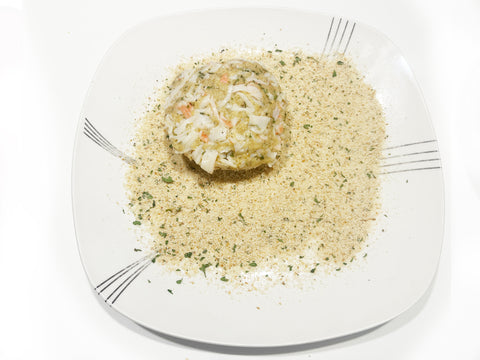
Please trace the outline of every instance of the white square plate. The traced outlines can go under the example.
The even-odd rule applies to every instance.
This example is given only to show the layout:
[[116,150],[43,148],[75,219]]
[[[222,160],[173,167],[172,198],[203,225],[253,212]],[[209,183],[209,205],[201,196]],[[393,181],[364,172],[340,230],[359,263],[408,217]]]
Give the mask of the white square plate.
[[[435,273],[442,245],[444,215],[443,180],[435,135],[420,91],[409,67],[397,48],[382,34],[370,27],[350,20],[297,10],[244,8],[193,12],[152,19],[129,30],[117,40],[104,57],[93,79],[81,112],[74,155],[72,189],[77,240],[83,264],[91,284],[110,306],[137,323],[160,332],[183,338],[218,344],[244,346],[279,346],[313,342],[357,332],[388,321],[412,306],[427,289]],[[193,284],[187,283],[174,287],[178,276],[165,274],[142,253],[132,251],[138,245],[136,233],[131,229],[131,218],[122,213],[121,206],[125,201],[123,174],[125,163],[114,156],[123,157],[118,149],[126,149],[134,118],[142,109],[145,99],[165,72],[166,67],[177,63],[182,57],[219,49],[223,46],[258,46],[273,50],[275,44],[282,49],[299,48],[314,52],[347,51],[375,89],[386,113],[388,139],[385,152],[383,183],[383,212],[389,216],[377,222],[366,258],[355,271],[343,271],[322,281],[312,289],[274,288],[266,292],[232,295],[199,279]],[[174,288],[173,295],[165,290]]]

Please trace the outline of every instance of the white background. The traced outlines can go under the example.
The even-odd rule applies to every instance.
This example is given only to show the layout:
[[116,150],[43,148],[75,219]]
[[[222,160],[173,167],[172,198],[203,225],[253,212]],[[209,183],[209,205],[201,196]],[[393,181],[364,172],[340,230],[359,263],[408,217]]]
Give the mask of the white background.
[[230,348],[200,347],[155,336],[101,306],[88,283],[82,268],[76,247],[71,210],[70,175],[74,135],[81,106],[90,80],[102,56],[114,40],[129,27],[151,17],[186,9],[239,6],[239,1],[114,1],[14,1],[0,1],[0,359],[218,359],[270,357],[289,359],[434,359],[480,359],[480,331],[477,327],[480,319],[480,236],[477,230],[480,219],[480,51],[480,2],[472,0],[442,1],[350,1],[344,0],[316,1],[242,1],[241,5],[281,5],[344,15],[374,26],[388,36],[399,46],[415,73],[425,96],[438,135],[446,179],[446,235],[438,273],[430,289],[418,304],[396,319],[373,331],[356,337],[295,348],[291,352],[248,350]]

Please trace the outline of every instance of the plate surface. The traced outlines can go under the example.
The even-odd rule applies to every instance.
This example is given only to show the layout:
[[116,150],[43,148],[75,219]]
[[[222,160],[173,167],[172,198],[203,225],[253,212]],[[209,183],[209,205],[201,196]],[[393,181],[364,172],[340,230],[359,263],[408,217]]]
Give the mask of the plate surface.
[[[134,321],[149,328],[178,337],[218,344],[245,346],[281,346],[324,340],[360,331],[390,320],[412,306],[424,293],[432,280],[437,267],[443,238],[444,204],[442,171],[435,135],[420,91],[409,67],[397,48],[383,35],[370,27],[353,21],[311,12],[281,9],[258,9],[245,8],[194,12],[153,19],[128,30],[107,52],[93,79],[81,112],[74,153],[72,187],[76,233],[81,258],[90,283],[108,304]],[[138,235],[132,229],[131,218],[122,213],[125,196],[123,173],[126,163],[118,158],[127,147],[134,119],[142,110],[146,98],[165,73],[165,68],[176,63],[183,57],[231,46],[258,46],[273,50],[275,43],[280,48],[298,48],[326,54],[338,50],[352,57],[373,87],[386,112],[388,140],[385,151],[383,183],[383,212],[389,215],[378,220],[372,235],[367,257],[355,271],[343,271],[308,289],[274,288],[262,294],[256,293],[229,295],[222,289],[209,285],[200,278],[193,284],[186,282],[180,286],[174,285],[179,276],[162,273],[161,266],[153,266],[148,253],[132,251],[139,246]],[[173,295],[166,290],[173,289]]]

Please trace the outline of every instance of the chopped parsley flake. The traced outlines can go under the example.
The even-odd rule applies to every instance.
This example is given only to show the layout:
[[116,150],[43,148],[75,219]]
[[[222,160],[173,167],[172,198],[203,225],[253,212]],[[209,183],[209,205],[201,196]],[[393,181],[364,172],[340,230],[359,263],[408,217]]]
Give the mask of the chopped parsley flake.
[[149,199],[153,199],[153,196],[148,192],[144,191],[142,195],[143,198]]
[[206,269],[211,266],[211,263],[206,263],[208,264],[202,264],[202,266],[198,269],[203,272],[205,277],[206,277]]
[[246,222],[241,212],[237,215],[240,217],[243,224],[246,225]]
[[173,183],[173,178],[172,180],[171,176],[165,177],[162,176],[162,181],[166,183]]

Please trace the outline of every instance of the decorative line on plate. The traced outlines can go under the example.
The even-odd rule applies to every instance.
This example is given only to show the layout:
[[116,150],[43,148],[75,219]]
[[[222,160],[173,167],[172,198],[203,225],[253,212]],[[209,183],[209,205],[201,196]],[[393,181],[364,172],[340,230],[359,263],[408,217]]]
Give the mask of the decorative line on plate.
[[385,148],[383,149],[385,150],[389,150],[398,148],[402,147],[413,146],[413,145],[429,143],[435,142],[438,140],[425,140],[427,141],[423,141],[410,143],[398,145]]
[[[344,40],[347,39],[343,50],[342,54],[345,54],[347,50],[353,34],[355,29],[356,24],[354,21],[350,28],[350,32],[348,38],[345,35],[351,23],[348,19],[344,25],[341,31],[343,19],[344,18],[340,18],[337,23],[334,16],[331,21],[327,35],[322,52],[323,56],[329,46],[328,54],[332,54],[332,50],[336,49],[335,52],[339,52],[340,49]],[[338,35],[339,35],[340,30],[341,34],[338,42],[336,43]],[[334,33],[331,40],[332,30],[334,29],[333,33]]]
[[94,142],[99,146],[110,153],[114,156],[119,158],[129,164],[134,164],[137,162],[132,158],[121,151],[110,143],[93,125],[86,117],[85,120],[83,132],[88,138]]
[[[441,168],[440,158],[430,155],[438,153],[438,149],[425,150],[419,151],[412,151],[410,147],[416,147],[420,146],[425,148],[424,144],[427,144],[427,148],[432,146],[436,147],[436,140],[423,140],[425,141],[420,141],[391,146],[384,149],[385,150],[392,150],[397,149],[396,151],[401,153],[390,154],[380,160],[388,162],[381,165],[384,170],[389,170],[379,174],[382,175],[406,172],[439,169]],[[418,164],[422,163],[431,163],[432,166],[422,167],[418,167],[416,168],[408,165]],[[403,159],[399,159],[394,163],[388,163],[389,160],[411,156],[411,158]]]
[[344,50],[342,54],[345,54],[347,50],[351,39],[355,29],[356,23],[354,23],[351,30],[349,37]]
[[380,166],[382,167],[388,167],[398,165],[408,164],[424,162],[438,161],[441,159],[439,158],[434,158],[432,159],[428,159],[418,160],[402,162],[390,164],[386,164]]
[[437,150],[430,150],[428,151],[414,152],[405,154],[395,155],[390,156],[382,158],[382,160],[391,159],[401,157],[411,156],[415,155],[424,154],[436,153],[439,151]]
[[[105,280],[93,289],[99,294],[104,293],[112,284],[117,286],[105,297],[105,301],[108,305],[112,305],[136,278],[152,263],[156,255],[150,254],[126,266]],[[113,297],[112,301],[110,299]]]
[[332,18],[329,29],[325,43],[322,51],[322,56],[325,53],[326,47],[328,43],[330,36],[333,25],[335,18]]
[[410,169],[398,170],[386,172],[381,173],[378,175],[384,175],[398,173],[406,172],[419,171],[426,170],[441,169],[441,166],[436,166],[438,167],[430,167],[418,168]]
[[340,38],[336,51],[337,52],[339,51],[340,45],[341,44],[345,34],[347,28],[349,23],[349,21],[347,20]]
[[329,52],[330,53],[332,52],[333,46],[337,37],[338,32],[341,24],[342,23],[342,19],[341,17],[337,25],[333,39],[330,47]]

